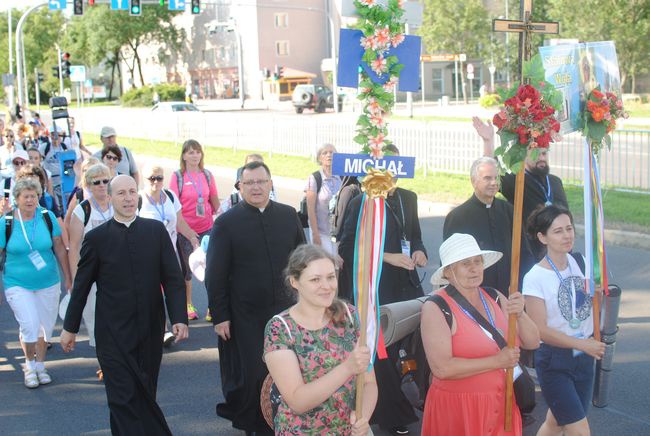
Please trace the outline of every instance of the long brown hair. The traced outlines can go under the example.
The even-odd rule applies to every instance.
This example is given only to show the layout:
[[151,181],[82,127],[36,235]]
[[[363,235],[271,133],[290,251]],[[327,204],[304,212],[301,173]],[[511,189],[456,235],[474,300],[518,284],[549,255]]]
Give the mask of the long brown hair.
[[[304,244],[296,248],[291,254],[284,272],[286,284],[289,290],[298,291],[291,285],[290,278],[298,280],[305,269],[314,261],[324,259],[330,260],[334,266],[336,263],[334,257],[320,246],[309,244]],[[345,302],[337,297],[335,297],[332,303],[326,310],[334,324],[338,326],[344,325],[348,320],[348,312]]]
[[205,154],[201,145],[199,142],[193,139],[188,139],[183,143],[182,150],[180,158],[180,165],[181,173],[186,172],[186,164],[183,158],[183,155],[190,150],[196,150],[201,152],[201,159],[199,163],[199,168],[202,172],[204,169],[204,162]]

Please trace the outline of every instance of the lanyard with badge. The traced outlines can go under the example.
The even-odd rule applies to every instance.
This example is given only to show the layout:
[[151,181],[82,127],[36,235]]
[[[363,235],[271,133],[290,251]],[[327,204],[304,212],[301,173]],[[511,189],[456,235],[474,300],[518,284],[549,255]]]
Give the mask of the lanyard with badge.
[[36,212],[32,221],[32,229],[31,238],[28,238],[20,210],[21,209],[17,209],[19,221],[24,238],[30,249],[30,253],[28,257],[38,272],[39,271],[46,267],[46,263],[38,251],[33,248],[32,244],[35,237],[38,214]]
[[387,201],[386,204],[393,215],[399,226],[402,233],[401,244],[401,250],[403,254],[409,257],[411,256],[411,243],[407,238],[405,226],[405,220],[404,209],[402,199],[400,194],[397,190],[395,193],[398,199],[399,199],[401,215],[401,221],[393,209]]
[[107,218],[104,214],[101,209],[99,205],[94,198],[95,197],[91,197],[91,200],[95,209],[100,214],[102,218],[102,222],[106,222],[107,220],[113,216],[112,210],[112,206],[109,202],[109,206],[107,210],[109,212],[109,216]]
[[546,187],[536,179],[536,177],[526,170],[526,173],[531,176],[531,180],[540,188],[545,198],[544,206],[549,206],[553,204],[553,195],[550,183],[549,177],[550,176],[546,175]]
[[[571,283],[571,318],[569,321],[569,326],[574,330],[580,328],[581,322],[577,317],[576,313],[577,295],[574,281],[572,275],[573,275],[571,267],[570,261],[568,261],[569,272],[569,276]],[[547,261],[557,276],[561,286],[563,279],[558,269],[547,254],[545,257]]]
[[205,201],[203,195],[203,188],[199,180],[195,181],[193,177],[188,170],[186,173],[189,179],[198,195],[198,198],[196,208],[196,217],[205,217]]
[[161,208],[159,209],[157,205],[152,198],[152,197],[147,194],[146,194],[148,199],[152,205],[153,205],[165,226],[167,226],[169,222],[165,215],[165,206],[162,192],[160,192],[160,202]]

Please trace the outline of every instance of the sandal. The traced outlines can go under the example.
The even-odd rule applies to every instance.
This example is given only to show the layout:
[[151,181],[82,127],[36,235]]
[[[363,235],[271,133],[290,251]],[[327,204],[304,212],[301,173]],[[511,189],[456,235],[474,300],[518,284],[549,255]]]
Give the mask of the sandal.
[[32,389],[36,388],[40,385],[39,380],[37,374],[35,370],[25,370],[24,373],[24,383],[27,388]]
[[52,382],[52,379],[46,369],[41,370],[43,371],[36,371],[36,373],[38,380],[39,384],[44,385],[48,384]]

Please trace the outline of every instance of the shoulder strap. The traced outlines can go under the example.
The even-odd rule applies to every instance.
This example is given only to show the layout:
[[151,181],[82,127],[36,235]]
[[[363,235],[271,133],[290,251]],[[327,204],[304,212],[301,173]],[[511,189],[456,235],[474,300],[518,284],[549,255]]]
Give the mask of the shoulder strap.
[[279,314],[278,314],[273,317],[278,319],[282,322],[286,329],[290,339],[293,340],[292,334],[288,324],[284,318]]
[[49,139],[48,139],[43,155],[44,157],[48,157],[47,156],[49,152],[51,147],[51,143]]
[[4,179],[4,188],[5,192],[9,192],[10,191],[11,179],[12,178],[8,177]]
[[12,230],[13,220],[14,222],[13,213],[13,207],[5,216],[5,250],[11,236]]
[[483,287],[482,289],[487,293],[489,297],[501,307],[502,307],[501,300],[499,297],[499,293],[498,292],[495,288],[489,287]]
[[574,258],[584,276],[585,272],[586,267],[584,259],[581,253],[577,252],[570,252],[569,254]]
[[91,209],[91,205],[88,199],[84,200],[80,203],[84,214],[84,227],[88,224],[92,210]]
[[82,188],[78,188],[75,194],[75,195],[77,198],[77,202],[80,203],[84,200],[84,191]]
[[173,173],[175,174],[177,179],[178,195],[180,199],[180,197],[182,193],[183,185],[183,175],[181,170],[178,170]]
[[439,308],[445,317],[448,327],[451,329],[453,322],[453,316],[450,308],[446,300],[442,296],[435,294],[427,299],[427,301],[431,301],[435,303]]
[[315,171],[313,174],[314,177],[316,182],[317,188],[317,193],[319,193],[321,189],[322,185],[322,176],[320,172],[321,171]]
[[142,206],[142,201],[143,203],[142,197],[139,193],[138,198],[138,203],[137,208],[138,212],[141,210]]
[[168,197],[172,203],[173,204],[175,202],[174,197],[171,191],[165,188],[163,188],[163,190]]
[[208,188],[208,189],[210,188],[211,180],[212,176],[210,171],[208,169],[204,169],[203,171],[205,176]]
[[51,218],[47,209],[43,209],[41,210],[44,219],[48,228],[50,235],[51,239],[53,236],[53,224]]
[[125,155],[127,162],[129,165],[130,168],[130,163],[131,159],[129,155],[130,154],[129,150],[125,147],[122,147],[122,149],[124,152],[123,154]]

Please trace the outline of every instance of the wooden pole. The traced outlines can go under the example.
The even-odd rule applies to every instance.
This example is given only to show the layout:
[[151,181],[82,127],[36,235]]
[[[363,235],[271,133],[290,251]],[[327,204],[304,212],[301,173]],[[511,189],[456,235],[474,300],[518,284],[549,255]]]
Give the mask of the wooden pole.
[[[600,270],[601,278],[600,283],[595,283],[594,297],[592,301],[593,319],[593,326],[594,324],[593,333],[594,337],[597,341],[601,341],[600,328],[600,312],[602,291],[604,291],[603,286],[603,276],[604,272],[601,264],[598,270]],[[593,149],[590,143],[589,152],[589,174],[592,182],[589,184],[592,198],[596,198],[597,186],[595,185],[596,181],[592,176],[594,170],[593,165]],[[599,225],[597,218],[592,225],[592,229]],[[594,207],[593,202],[589,212],[593,216]],[[593,229],[591,235],[585,234],[585,238],[593,238]],[[588,189],[586,183],[584,189]],[[594,259],[594,263],[599,260]],[[589,290],[589,287],[584,288]]]
[[[365,346],[367,339],[367,327],[368,305],[370,278],[371,275],[370,266],[373,251],[372,236],[372,227],[374,212],[374,200],[368,193],[364,208],[360,213],[365,214],[363,233],[363,249],[362,256],[360,260],[362,268],[362,284],[357,301],[359,303],[357,308],[360,315],[360,331],[359,346]],[[365,378],[365,372],[357,375],[356,382],[356,398],[355,413],[357,420],[361,419]]]
[[[521,251],[522,222],[523,202],[525,172],[523,168],[517,173],[515,185],[515,196],[513,221],[511,274],[509,293],[513,293],[518,292],[519,286],[519,271]],[[506,374],[506,391],[505,414],[505,431],[512,431],[512,411],[514,395],[513,383],[514,369],[508,368]],[[511,313],[508,318],[508,328],[507,343],[509,348],[514,348],[516,343],[517,329],[517,316]]]

